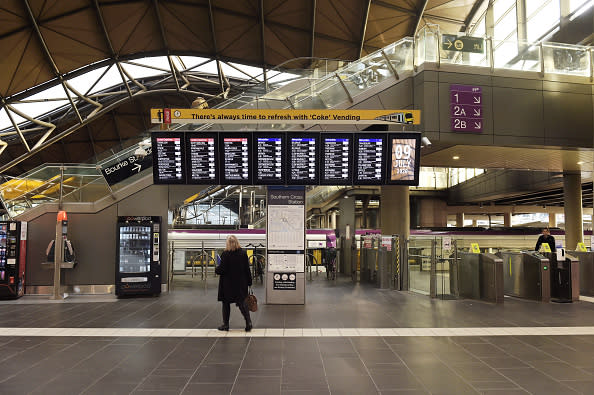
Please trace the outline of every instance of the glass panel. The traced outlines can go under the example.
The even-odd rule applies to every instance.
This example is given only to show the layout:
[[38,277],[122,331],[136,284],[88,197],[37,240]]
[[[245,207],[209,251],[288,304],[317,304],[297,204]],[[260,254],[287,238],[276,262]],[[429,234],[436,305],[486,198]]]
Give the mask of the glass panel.
[[[559,22],[560,16],[560,5],[558,0],[552,1],[550,0],[544,4],[542,0],[526,0],[527,14],[527,38],[529,42],[536,42],[553,26]],[[527,11],[529,7],[531,11]]]
[[409,290],[411,291],[429,295],[430,291],[430,277],[431,255],[431,248],[432,238],[411,237],[408,244],[408,260],[409,282]]
[[[591,0],[570,0],[570,13],[572,13],[579,9],[581,6],[583,11],[592,6],[594,3],[592,3]],[[589,2],[590,2],[590,3],[589,7],[585,4]]]
[[120,258],[119,267],[120,273],[144,273],[150,271],[151,245],[151,226],[121,226],[120,231],[119,250]]
[[495,24],[494,29],[494,36],[493,36],[495,40],[507,40],[511,38],[515,38],[516,26],[516,12],[510,12],[503,17],[499,22]]
[[503,17],[505,13],[513,7],[515,9],[508,12],[515,14],[515,10],[516,0],[496,0],[493,6],[493,10],[494,20],[496,24],[502,16]]
[[512,69],[516,70],[533,71],[540,71],[540,63],[539,50],[537,46],[529,46],[525,44],[522,44],[523,49],[520,53],[518,50],[518,42],[514,41],[494,41],[494,64],[496,68]]
[[588,48],[561,44],[543,44],[543,49],[545,72],[567,74],[582,76],[586,77],[590,75],[590,52]]

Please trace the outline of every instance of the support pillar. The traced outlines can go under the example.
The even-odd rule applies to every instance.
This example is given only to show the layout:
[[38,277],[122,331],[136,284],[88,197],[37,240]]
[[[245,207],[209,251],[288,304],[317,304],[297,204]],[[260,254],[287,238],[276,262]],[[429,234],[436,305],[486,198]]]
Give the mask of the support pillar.
[[456,213],[456,227],[464,227],[464,213]]
[[548,218],[549,218],[548,220],[549,228],[556,228],[557,226],[557,222],[556,213],[550,212],[549,211]]
[[568,250],[575,250],[578,242],[583,242],[583,225],[582,216],[583,214],[582,205],[581,177],[580,173],[564,173],[563,179],[564,183],[564,196],[565,234],[565,248]]
[[[405,246],[404,241],[408,240],[410,236],[410,195],[408,186],[382,186],[380,196],[380,215],[381,233],[384,235],[399,235],[400,239],[400,246]],[[408,260],[402,259],[400,263],[400,286],[402,290],[408,290],[409,286],[408,273]]]
[[503,214],[504,218],[504,227],[512,227],[512,213],[510,212],[506,212]]
[[340,215],[338,219],[338,226],[341,238],[344,241],[341,245],[341,255],[339,268],[340,272],[351,276],[356,260],[355,225],[355,196],[348,196],[349,197],[340,200],[339,205]]

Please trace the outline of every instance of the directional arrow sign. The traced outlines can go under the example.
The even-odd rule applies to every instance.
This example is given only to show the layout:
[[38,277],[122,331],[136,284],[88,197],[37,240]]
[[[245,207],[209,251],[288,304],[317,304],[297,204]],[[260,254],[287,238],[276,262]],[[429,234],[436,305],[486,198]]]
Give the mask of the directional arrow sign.
[[463,132],[482,132],[483,121],[482,114],[482,89],[478,86],[472,86],[453,84],[450,87],[450,104],[451,130]]
[[140,163],[136,163],[132,168],[133,171],[136,170],[138,174],[142,168],[142,165]]
[[458,52],[477,53],[484,53],[484,38],[465,36],[459,36],[447,34],[442,34],[442,49],[452,51]]

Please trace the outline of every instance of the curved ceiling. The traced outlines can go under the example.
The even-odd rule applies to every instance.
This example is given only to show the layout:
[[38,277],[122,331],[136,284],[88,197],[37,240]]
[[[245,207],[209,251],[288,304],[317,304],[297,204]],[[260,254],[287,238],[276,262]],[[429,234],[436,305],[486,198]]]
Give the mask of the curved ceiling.
[[428,22],[441,24],[443,31],[457,31],[467,25],[483,0],[186,0],[3,0],[0,5],[0,47],[4,50],[0,62],[0,97],[10,98],[26,90],[68,74],[105,60],[155,55],[195,55],[259,66],[274,66],[292,58],[307,57],[335,58],[353,60],[406,36],[412,36],[417,28]]

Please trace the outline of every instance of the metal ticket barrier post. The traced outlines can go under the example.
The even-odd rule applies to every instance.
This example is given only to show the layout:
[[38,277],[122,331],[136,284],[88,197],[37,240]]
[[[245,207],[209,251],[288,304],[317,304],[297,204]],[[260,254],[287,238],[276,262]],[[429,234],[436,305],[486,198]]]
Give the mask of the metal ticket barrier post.
[[594,296],[594,251],[571,251],[571,256],[575,256],[579,261],[579,287],[580,295],[590,296]]
[[551,301],[566,303],[579,300],[579,260],[573,256],[567,255],[563,250],[560,258],[556,253],[544,253],[548,256],[551,263],[550,277],[551,297]]
[[493,254],[487,253],[475,253],[463,252],[459,254],[460,258],[458,269],[458,294],[462,297],[469,299],[483,300],[494,303],[503,303],[504,290],[503,275],[503,268],[502,259]]
[[504,289],[505,295],[545,302],[549,302],[551,297],[551,292],[550,271],[552,265],[548,257],[543,254],[533,251],[524,251],[520,252],[502,251],[497,254],[502,260],[503,267]]

